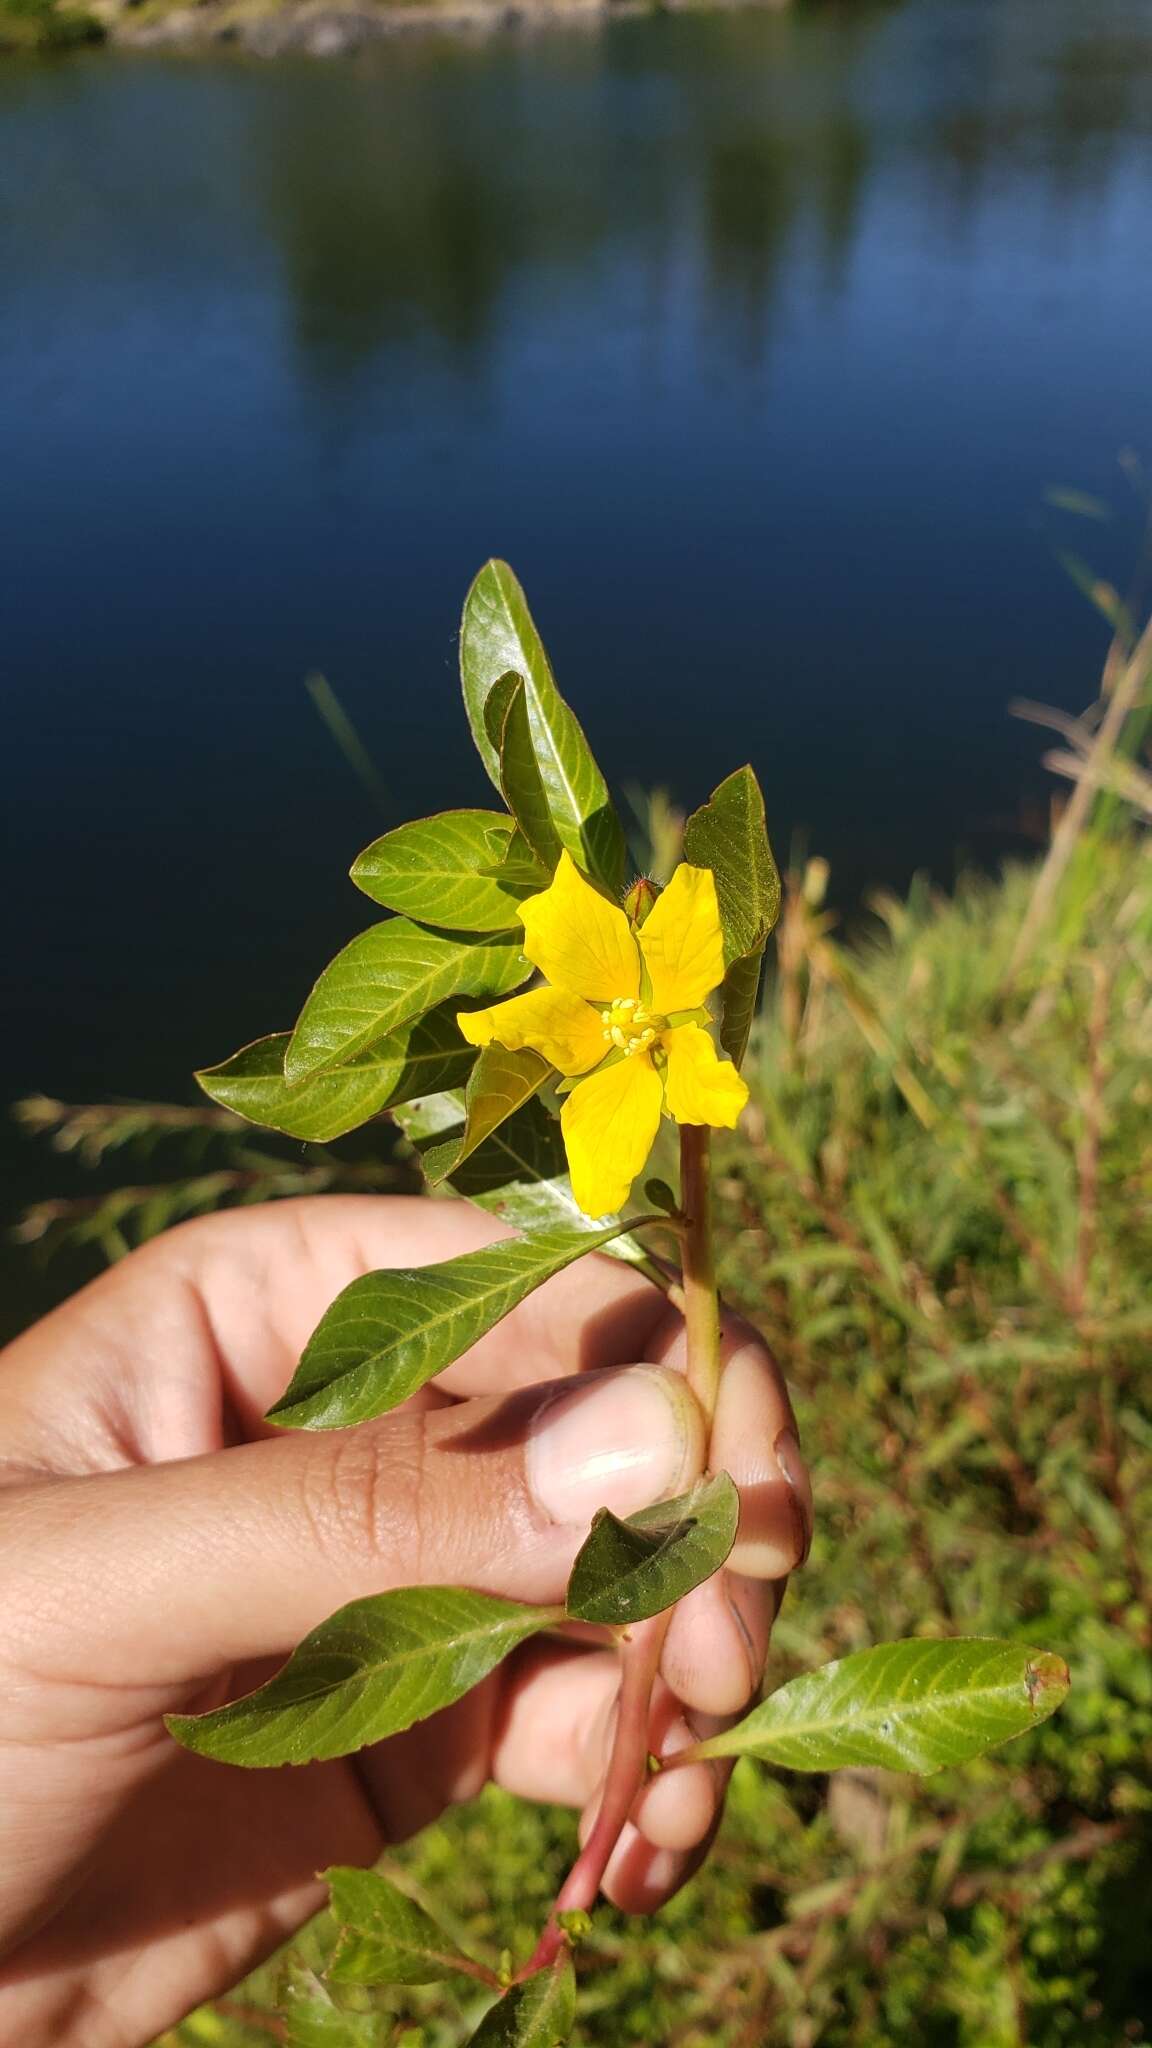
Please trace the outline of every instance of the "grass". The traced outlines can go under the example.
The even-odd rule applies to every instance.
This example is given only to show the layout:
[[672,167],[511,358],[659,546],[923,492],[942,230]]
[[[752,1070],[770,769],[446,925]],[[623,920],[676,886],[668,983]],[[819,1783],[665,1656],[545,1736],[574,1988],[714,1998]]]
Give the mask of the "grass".
[[105,34],[102,24],[93,16],[82,9],[56,4],[56,0],[0,0],[0,53],[52,54],[102,41]]
[[[727,1294],[760,1319],[793,1384],[821,1507],[818,1543],[779,1620],[769,1682],[872,1641],[910,1633],[1002,1633],[1054,1647],[1072,1664],[1074,1693],[1056,1720],[998,1755],[926,1783],[865,1771],[822,1782],[738,1769],[726,1823],[708,1868],[657,1921],[632,1926],[605,1911],[583,1956],[580,2044],[680,2048],[866,2048],[906,2040],[941,2048],[1104,2048],[1146,2039],[1152,1980],[1146,1937],[1152,1737],[1152,1432],[1146,1402],[1151,1255],[1152,845],[1129,837],[1083,842],[1055,918],[1015,980],[1005,978],[1036,879],[1023,869],[996,883],[969,879],[949,901],[917,888],[907,902],[880,900],[870,933],[846,948],[823,916],[821,868],[793,880],[780,933],[779,962],[755,1051],[753,1111],[722,1157],[719,1191]],[[392,1861],[488,1954],[524,1951],[572,1845],[572,1820],[491,1792],[422,1835]],[[323,1964],[323,1915],[293,1952],[167,2039],[165,2048],[284,2040],[282,1995],[293,1970]],[[456,2048],[469,2028],[436,1991],[392,1994],[375,2039],[412,2048]]]

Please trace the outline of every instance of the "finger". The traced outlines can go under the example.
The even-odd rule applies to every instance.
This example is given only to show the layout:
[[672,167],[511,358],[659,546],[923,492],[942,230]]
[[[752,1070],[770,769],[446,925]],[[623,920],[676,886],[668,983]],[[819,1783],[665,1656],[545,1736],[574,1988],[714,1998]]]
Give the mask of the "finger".
[[601,1888],[603,1895],[621,1911],[631,1915],[650,1915],[664,1905],[692,1876],[704,1860],[710,1845],[711,1836],[696,1848],[686,1851],[655,1847],[630,1821],[625,1827],[611,1857]]
[[11,1560],[5,1594],[7,1639],[33,1645],[40,1675],[122,1683],[125,1669],[165,1689],[190,1684],[238,1661],[281,1652],[337,1607],[365,1594],[410,1584],[462,1584],[534,1603],[558,1600],[593,1511],[606,1503],[622,1514],[684,1489],[702,1467],[703,1437],[700,1413],[678,1374],[642,1366],[416,1416],[402,1412],[353,1431],[290,1436],[193,1459],[34,1486],[0,1496],[4,1545]]
[[741,1517],[737,1542],[729,1561],[731,1569],[760,1579],[777,1580],[802,1563],[807,1556],[812,1534],[812,1492],[786,1387],[760,1339],[733,1323],[726,1334],[727,1355],[714,1418],[710,1455],[710,1469],[728,1471],[741,1491]]
[[707,1714],[726,1715],[741,1711],[759,1687],[777,1604],[776,1587],[724,1571],[695,1589],[680,1602],[671,1619],[661,1658],[661,1671],[668,1684],[687,1708]]

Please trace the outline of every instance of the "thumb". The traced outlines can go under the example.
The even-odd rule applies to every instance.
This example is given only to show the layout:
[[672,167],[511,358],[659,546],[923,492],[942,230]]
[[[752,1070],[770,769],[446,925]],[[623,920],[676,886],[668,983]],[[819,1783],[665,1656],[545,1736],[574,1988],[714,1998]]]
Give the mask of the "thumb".
[[10,1560],[6,1625],[39,1676],[171,1688],[202,1682],[232,1663],[282,1653],[333,1610],[355,1598],[406,1584],[459,1584],[533,1602],[556,1600],[594,1510],[604,1504],[623,1514],[688,1487],[705,1462],[703,1419],[682,1378],[672,1369],[642,1364],[528,1389],[506,1400],[478,1399],[434,1411],[404,1412],[349,1432],[295,1434],[176,1462],[45,1484],[0,1498],[0,1524]]

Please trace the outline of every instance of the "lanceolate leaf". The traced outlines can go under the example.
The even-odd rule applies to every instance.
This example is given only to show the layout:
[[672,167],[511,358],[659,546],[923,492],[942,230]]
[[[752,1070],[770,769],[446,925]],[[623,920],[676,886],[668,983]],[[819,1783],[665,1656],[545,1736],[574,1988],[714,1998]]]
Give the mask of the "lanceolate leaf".
[[199,1716],[169,1716],[166,1723],[178,1742],[197,1753],[255,1768],[339,1757],[392,1736],[460,1698],[529,1636],[556,1623],[556,1609],[531,1607],[456,1588],[403,1588],[347,1604],[306,1636],[280,1673],[248,1697]]
[[[537,1098],[522,1107],[447,1176],[454,1190],[524,1233],[561,1230],[596,1234],[600,1226],[577,1207],[572,1192],[559,1124]],[[431,1152],[437,1142],[459,1141],[464,1131],[464,1096],[452,1091],[396,1108],[396,1120],[423,1155]],[[645,1248],[631,1235],[623,1234],[599,1248],[625,1262],[639,1266],[653,1278],[659,1277]]]
[[684,858],[693,865],[711,868],[715,880],[725,941],[725,958],[728,963],[762,948],[778,916],[781,894],[779,877],[768,840],[762,794],[752,768],[745,766],[724,779],[707,803],[689,817],[684,831]]
[[517,907],[532,886],[516,888],[499,871],[509,851],[515,828],[512,818],[481,810],[448,811],[394,829],[368,847],[352,866],[351,879],[372,900],[419,922],[439,928],[471,932],[519,931]]
[[756,1012],[764,950],[760,948],[733,961],[726,971],[721,990],[720,1043],[739,1069],[743,1061]]
[[332,1982],[368,1985],[398,1984],[421,1985],[445,1980],[460,1974],[476,1975],[476,1967],[440,1925],[418,1904],[376,1871],[336,1866],[322,1873],[330,1891],[330,1906],[339,1928],[339,1940],[325,1973]]
[[325,1143],[359,1126],[390,1105],[433,1090],[451,1088],[465,1081],[475,1061],[475,1050],[464,1042],[455,1022],[455,1000],[379,1040],[341,1066],[323,1070],[291,1085],[284,1077],[284,1063],[291,1033],[274,1034],[242,1049],[226,1061],[197,1075],[200,1085],[213,1100],[255,1123],[306,1141]]
[[423,1168],[432,1185],[459,1172],[464,1163],[492,1133],[538,1093],[552,1071],[547,1062],[531,1050],[510,1051],[495,1043],[482,1049],[469,1078],[465,1094],[465,1124],[460,1136],[424,1150],[422,1157]]
[[569,1582],[567,1598],[568,1614],[578,1620],[613,1625],[635,1622],[664,1611],[720,1568],[730,1553],[736,1537],[740,1508],[738,1491],[728,1474],[723,1473],[699,1482],[688,1494],[657,1504],[622,1521],[605,1508],[595,1516],[590,1533],[576,1559]]
[[285,1062],[286,1077],[293,1083],[316,1071],[347,1063],[352,1056],[402,1025],[414,1021],[449,996],[502,996],[522,984],[533,972],[521,950],[521,937],[430,932],[401,917],[372,927],[345,947],[317,981],[294,1031]]
[[390,1411],[457,1358],[546,1280],[617,1234],[622,1226],[615,1222],[596,1232],[548,1232],[529,1239],[513,1237],[437,1265],[370,1272],[349,1284],[331,1305],[305,1349],[289,1388],[269,1411],[269,1418],[285,1427],[341,1428]]
[[707,1741],[695,1754],[715,1756],[749,1755],[792,1770],[822,1772],[846,1766],[876,1766],[924,1774],[969,1760],[1033,1727],[1054,1712],[1068,1692],[1069,1672],[1060,1657],[1010,1642],[976,1639],[898,1641],[856,1653],[785,1684],[733,1728]]
[[560,695],[520,585],[507,564],[492,560],[479,572],[466,599],[461,632],[461,667],[465,704],[475,741],[492,781],[500,788],[500,762],[485,722],[485,703],[495,683],[511,670],[523,677],[533,746],[556,833],[577,863],[614,893],[623,886],[625,859],[624,838],[602,777],[577,719]]
[[570,1956],[564,1950],[553,1965],[508,1991],[491,2009],[472,2038],[471,2048],[558,2048],[569,2040],[575,2021],[576,1999],[575,1979]]
[[526,846],[550,877],[560,857],[561,843],[552,819],[548,796],[535,753],[524,678],[513,671],[497,679],[488,694],[484,707],[485,728],[498,754],[500,787]]

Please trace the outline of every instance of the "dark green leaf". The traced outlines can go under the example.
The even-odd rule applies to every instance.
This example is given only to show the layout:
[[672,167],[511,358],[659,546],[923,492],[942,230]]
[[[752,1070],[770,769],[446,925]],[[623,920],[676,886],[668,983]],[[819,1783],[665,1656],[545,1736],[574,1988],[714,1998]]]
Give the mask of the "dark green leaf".
[[547,887],[552,875],[552,869],[543,866],[518,826],[514,831],[504,860],[495,868],[489,871],[493,878],[505,882],[511,887],[530,893],[538,892]]
[[767,836],[763,798],[752,768],[745,766],[724,779],[707,803],[689,817],[684,832],[684,858],[692,864],[713,870],[725,941],[725,960],[730,963],[762,948],[778,916],[781,896],[780,881]]
[[285,1062],[286,1077],[293,1083],[316,1071],[347,1063],[355,1054],[404,1025],[413,1022],[450,996],[504,996],[522,984],[533,971],[520,949],[521,938],[429,932],[401,917],[374,926],[346,946],[319,978],[296,1025]]
[[738,1068],[742,1065],[756,1013],[763,958],[762,948],[734,960],[727,969],[721,988],[721,1014],[719,1032],[721,1045]]
[[455,1000],[375,1042],[345,1064],[310,1075],[293,1085],[285,1080],[283,1068],[291,1033],[274,1034],[242,1049],[226,1061],[197,1075],[198,1082],[210,1098],[249,1120],[305,1141],[325,1143],[359,1126],[390,1105],[430,1091],[451,1088],[465,1081],[476,1059],[475,1049],[464,1042],[455,1022]]
[[632,1623],[664,1611],[722,1567],[735,1542],[740,1509],[738,1490],[726,1472],[701,1480],[687,1495],[651,1506],[622,1521],[605,1508],[598,1512],[573,1567],[566,1596],[569,1615],[576,1619],[610,1625]]
[[424,1909],[378,1872],[348,1867],[332,1867],[322,1874],[329,1889],[331,1910],[339,1926],[339,1939],[326,1973],[332,1982],[372,1985],[394,1984],[421,1985],[449,1979],[461,1973],[475,1975],[475,1966],[452,1939]]
[[351,870],[351,879],[372,901],[415,920],[438,928],[477,933],[519,930],[517,907],[531,888],[513,887],[502,870],[515,830],[512,819],[483,810],[457,810],[401,826],[379,838],[360,855]]
[[429,1182],[434,1185],[449,1176],[457,1176],[466,1161],[489,1136],[538,1093],[552,1071],[547,1061],[529,1049],[510,1051],[494,1043],[481,1050],[470,1075],[465,1094],[465,1122],[461,1135],[425,1149],[421,1159]]
[[484,708],[485,727],[499,758],[499,786],[527,847],[550,877],[560,857],[561,842],[552,818],[548,795],[535,752],[529,715],[526,680],[519,674],[511,672],[497,679],[488,694]]
[[570,1957],[565,1950],[552,1966],[513,1988],[491,2008],[472,2038],[471,2048],[558,2048],[569,2039],[575,2022],[576,2000],[575,1978]]
[[461,633],[461,667],[465,704],[475,741],[493,783],[500,787],[500,761],[485,724],[485,704],[494,685],[511,670],[524,677],[533,746],[557,835],[577,863],[615,894],[624,886],[625,843],[602,777],[578,721],[560,695],[520,585],[507,564],[492,560],[482,569],[472,585],[465,604]]
[[621,1225],[616,1220],[600,1230],[553,1232],[504,1240],[451,1260],[426,1266],[370,1272],[353,1281],[333,1302],[307,1345],[288,1389],[269,1411],[269,1418],[284,1426],[322,1429],[348,1426],[389,1411],[449,1365],[545,1281],[620,1232]]
[[874,1766],[924,1774],[967,1761],[1031,1728],[1054,1712],[1068,1693],[1068,1669],[1059,1657],[1010,1642],[973,1639],[897,1641],[859,1652],[789,1682],[759,1705],[740,1724],[703,1744],[701,1753],[711,1756],[749,1755],[790,1770],[823,1772],[847,1766]]
[[341,2009],[311,1971],[298,1968],[293,1974],[284,2003],[287,2048],[384,2048],[391,2035],[391,2025],[378,2015]]
[[[534,1098],[482,1143],[447,1179],[456,1192],[524,1232],[564,1230],[597,1234],[599,1226],[579,1209],[573,1198],[559,1122]],[[453,1090],[397,1108],[396,1120],[423,1155],[436,1143],[458,1142],[464,1130],[464,1097]],[[610,1255],[654,1274],[648,1254],[634,1237],[624,1234],[601,1247]]]
[[249,1696],[203,1715],[167,1717],[167,1728],[181,1744],[199,1754],[254,1768],[341,1757],[398,1733],[466,1694],[523,1640],[555,1622],[557,1610],[527,1606],[456,1588],[403,1588],[350,1603],[309,1633],[277,1675]]

